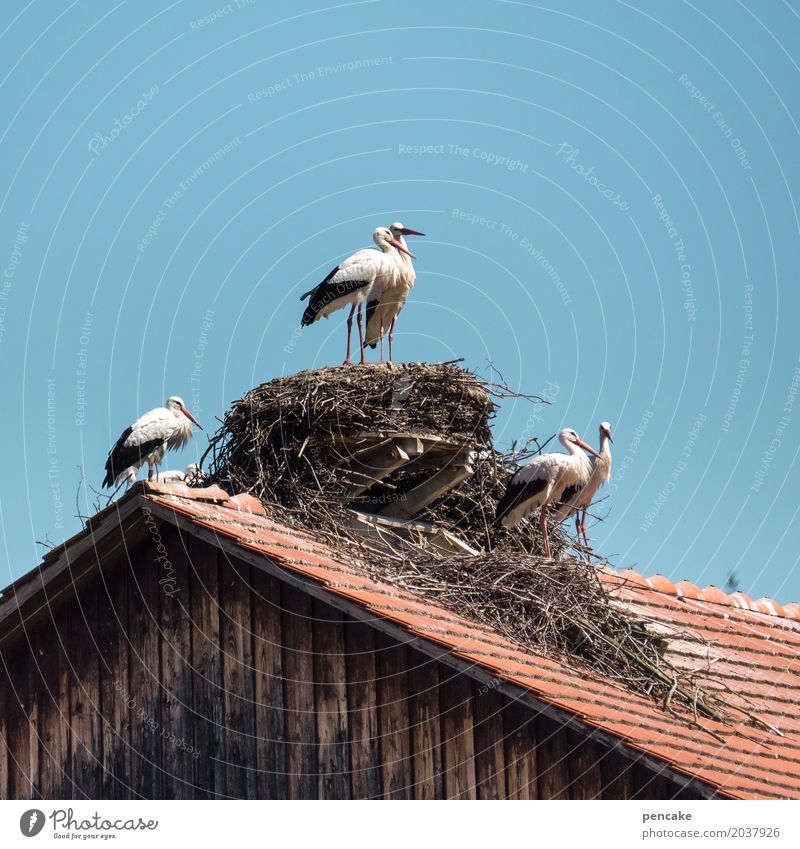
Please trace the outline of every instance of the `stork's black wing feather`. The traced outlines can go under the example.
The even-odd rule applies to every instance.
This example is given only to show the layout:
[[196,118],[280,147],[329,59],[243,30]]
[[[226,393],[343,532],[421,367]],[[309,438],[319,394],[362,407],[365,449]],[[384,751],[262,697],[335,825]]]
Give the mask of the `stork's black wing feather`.
[[546,488],[548,482],[546,478],[540,477],[532,480],[524,481],[512,479],[498,504],[495,519],[495,525],[499,525],[502,519],[511,511]]
[[132,432],[132,427],[128,427],[122,434],[112,449],[109,453],[105,467],[106,473],[103,483],[103,487],[112,487],[116,478],[121,472],[133,465],[143,463],[145,458],[163,444],[164,439],[152,439],[137,445],[125,444]]
[[332,270],[321,283],[306,292],[300,296],[300,300],[304,300],[317,291],[324,284],[329,282],[332,278],[340,269],[340,265],[338,265],[332,269]]
[[301,321],[301,326],[306,326],[314,323],[323,309],[335,301],[360,289],[372,283],[372,279],[332,280],[333,277],[338,270],[338,266],[325,280],[307,294],[310,298],[308,307],[304,311]]

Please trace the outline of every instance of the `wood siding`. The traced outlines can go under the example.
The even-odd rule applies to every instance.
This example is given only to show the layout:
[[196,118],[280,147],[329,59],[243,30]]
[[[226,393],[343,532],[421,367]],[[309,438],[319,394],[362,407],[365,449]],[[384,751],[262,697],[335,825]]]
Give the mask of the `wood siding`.
[[694,794],[640,763],[631,761],[478,681],[244,563],[226,558],[218,549],[163,525],[158,531],[169,558],[159,561],[155,531],[131,548],[106,559],[92,581],[66,591],[51,613],[0,652],[0,798],[396,798],[400,799],[695,798]]

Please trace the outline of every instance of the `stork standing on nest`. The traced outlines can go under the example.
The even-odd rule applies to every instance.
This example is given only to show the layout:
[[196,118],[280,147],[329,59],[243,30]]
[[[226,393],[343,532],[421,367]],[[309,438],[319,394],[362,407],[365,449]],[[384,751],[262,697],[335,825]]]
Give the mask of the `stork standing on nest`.
[[551,557],[546,518],[548,505],[560,500],[565,488],[588,480],[591,473],[591,463],[584,450],[599,458],[599,454],[579,437],[575,430],[565,427],[559,434],[559,440],[569,453],[565,454],[558,452],[542,454],[535,457],[514,473],[503,496],[498,504],[495,523],[507,528],[514,526],[535,511],[539,510],[539,522],[546,557]]
[[373,239],[378,249],[368,248],[356,252],[334,268],[321,283],[301,296],[301,300],[309,299],[309,303],[302,316],[301,326],[307,326],[350,304],[351,309],[347,321],[347,350],[344,365],[351,364],[351,338],[353,315],[357,310],[361,365],[365,364],[362,316],[362,306],[375,286],[391,285],[400,272],[399,257],[401,252],[409,253],[388,228],[380,227],[373,232]]
[[394,329],[397,317],[405,304],[415,281],[416,276],[412,261],[416,257],[408,250],[404,236],[408,235],[425,236],[422,232],[414,230],[396,222],[389,228],[393,236],[402,247],[402,251],[396,255],[399,268],[399,273],[393,281],[388,281],[379,286],[373,286],[366,308],[366,329],[365,344],[374,349],[380,340],[380,358],[383,362],[383,340],[387,330],[389,338],[389,356],[388,363],[391,367],[392,359]]
[[202,430],[200,425],[189,411],[180,397],[171,396],[163,406],[147,412],[131,424],[121,435],[109,453],[105,468],[106,474],[103,483],[104,487],[119,485],[125,480],[129,486],[133,483],[140,468],[147,462],[148,468],[148,480],[152,480],[154,467],[160,463],[168,449],[178,449],[184,446],[192,436],[192,423]]
[[591,559],[588,538],[586,531],[586,515],[594,497],[601,485],[610,479],[611,475],[612,458],[610,446],[613,442],[610,422],[602,422],[599,427],[599,455],[590,459],[591,470],[588,480],[583,484],[573,484],[565,488],[561,495],[560,503],[556,507],[555,513],[559,522],[563,521],[574,512],[578,543],[584,545],[588,562],[591,563]]

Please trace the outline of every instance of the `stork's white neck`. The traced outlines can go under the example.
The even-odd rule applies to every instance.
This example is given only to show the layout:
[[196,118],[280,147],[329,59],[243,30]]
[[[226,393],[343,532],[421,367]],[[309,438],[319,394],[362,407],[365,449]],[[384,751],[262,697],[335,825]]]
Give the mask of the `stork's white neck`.
[[593,474],[599,475],[600,480],[609,480],[611,476],[611,467],[612,459],[610,441],[607,434],[602,433],[600,439],[600,449],[599,447],[600,458],[593,458]]
[[[402,251],[395,249],[396,252],[399,257],[401,263],[406,266],[413,268],[411,257],[407,254]],[[406,241],[400,233],[397,237],[397,241],[403,246],[403,248],[407,249],[407,245]]]

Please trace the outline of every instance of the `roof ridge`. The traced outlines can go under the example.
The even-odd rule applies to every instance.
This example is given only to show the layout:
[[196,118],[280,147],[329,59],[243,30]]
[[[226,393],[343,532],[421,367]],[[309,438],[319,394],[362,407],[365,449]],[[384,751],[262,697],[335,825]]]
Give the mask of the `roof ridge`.
[[675,583],[661,573],[656,573],[649,577],[629,568],[618,571],[607,565],[595,566],[599,579],[607,582],[624,584],[641,589],[649,589],[662,594],[740,609],[775,617],[800,621],[800,603],[792,602],[783,605],[771,598],[765,596],[755,600],[749,595],[739,590],[728,594],[712,583],[703,588],[685,579]]

